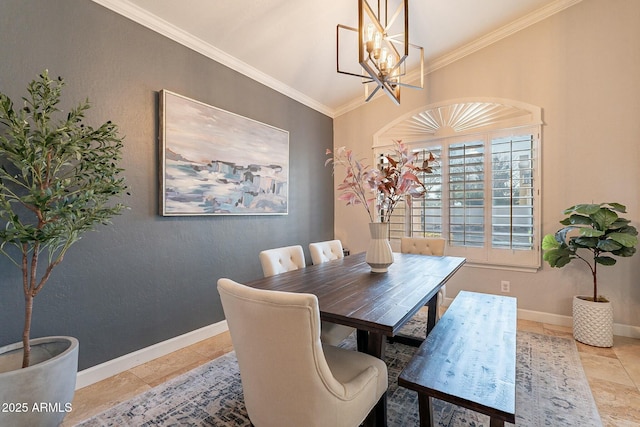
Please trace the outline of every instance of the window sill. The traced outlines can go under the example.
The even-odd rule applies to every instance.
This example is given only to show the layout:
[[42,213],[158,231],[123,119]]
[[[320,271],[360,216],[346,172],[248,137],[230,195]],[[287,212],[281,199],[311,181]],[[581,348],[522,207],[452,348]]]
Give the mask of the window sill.
[[468,260],[463,266],[464,267],[499,270],[508,271],[513,271],[529,273],[536,273],[540,268],[540,266],[521,266],[507,265],[493,264],[481,262],[476,262]]

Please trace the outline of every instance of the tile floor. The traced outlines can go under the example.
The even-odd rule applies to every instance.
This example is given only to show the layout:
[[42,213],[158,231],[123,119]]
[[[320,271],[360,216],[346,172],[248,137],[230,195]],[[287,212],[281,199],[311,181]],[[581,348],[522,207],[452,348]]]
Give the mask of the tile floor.
[[[73,410],[65,419],[63,427],[72,426],[87,418],[194,368],[232,350],[231,338],[227,332],[185,348],[84,388],[77,391],[73,402]],[[577,343],[583,365],[604,426],[609,427],[623,427],[640,426],[640,340],[623,337],[615,337],[614,348],[597,348]],[[571,328],[522,320],[518,320],[518,330],[561,336],[571,336]]]

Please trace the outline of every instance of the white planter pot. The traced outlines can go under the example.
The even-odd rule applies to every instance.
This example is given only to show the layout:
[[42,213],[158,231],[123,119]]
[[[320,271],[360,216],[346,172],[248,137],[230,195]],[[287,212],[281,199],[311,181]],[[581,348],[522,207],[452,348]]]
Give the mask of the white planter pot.
[[589,345],[599,347],[613,347],[613,308],[611,302],[594,302],[583,299],[585,297],[574,296],[573,301],[573,335],[576,340]]
[[371,238],[366,254],[365,260],[370,266],[372,272],[377,273],[387,272],[388,268],[394,261],[393,253],[388,239],[389,223],[370,223],[369,226]]
[[72,337],[45,337],[31,340],[31,366],[22,370],[22,342],[0,347],[0,405],[0,426],[23,427],[58,427],[66,414],[72,410],[72,401],[76,384],[78,353],[78,340]]

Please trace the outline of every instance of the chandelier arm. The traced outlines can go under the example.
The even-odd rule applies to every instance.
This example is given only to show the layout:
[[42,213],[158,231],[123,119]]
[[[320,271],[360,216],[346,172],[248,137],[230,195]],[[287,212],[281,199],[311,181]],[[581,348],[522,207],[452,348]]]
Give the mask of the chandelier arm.
[[367,102],[377,93],[379,89],[383,87],[379,82],[378,85],[376,87],[366,99],[365,102]]
[[421,86],[408,84],[406,83],[396,82],[395,84],[399,86],[408,88],[417,89],[423,89],[423,87]]
[[382,89],[383,87],[383,90],[388,96],[396,105],[400,105],[399,90],[396,94],[396,90],[387,83],[389,82],[384,82],[388,84],[383,84]]
[[[398,17],[402,11],[404,5],[402,1],[398,6],[394,14],[391,18],[391,19],[386,21],[384,29],[385,29],[385,33],[388,30]],[[386,16],[385,14],[385,18],[386,20]],[[405,28],[406,30],[406,25]]]
[[358,31],[356,28],[347,26],[342,24],[338,24],[336,28],[336,59],[337,71],[338,73],[353,76],[358,77],[369,80],[370,76],[346,71],[340,69],[340,63],[339,56],[338,52],[340,51],[340,28],[348,31],[352,31],[358,33]]
[[363,79],[368,79],[372,81],[371,76],[367,75],[354,73],[346,71],[338,70],[337,71],[338,73],[352,76],[359,77]]
[[379,74],[366,62],[362,63],[361,64],[362,68],[369,74],[369,76],[364,78],[369,78],[374,82],[379,85],[383,83],[383,79],[381,79]]

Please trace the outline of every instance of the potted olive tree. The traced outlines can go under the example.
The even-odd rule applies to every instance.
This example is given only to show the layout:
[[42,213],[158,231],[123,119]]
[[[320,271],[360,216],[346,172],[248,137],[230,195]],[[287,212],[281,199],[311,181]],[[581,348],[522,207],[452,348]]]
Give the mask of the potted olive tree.
[[587,265],[592,275],[593,287],[591,296],[575,296],[573,302],[573,327],[575,339],[586,344],[601,347],[611,347],[613,343],[613,309],[607,298],[598,294],[597,265],[610,266],[616,264],[616,257],[629,257],[635,253],[638,241],[636,228],[627,219],[620,217],[617,213],[626,213],[626,207],[618,203],[601,203],[599,204],[579,204],[566,209],[563,214],[568,216],[559,222],[565,226],[553,234],[544,235],[542,246],[544,253],[543,258],[552,267],[561,268],[575,259]]
[[[0,402],[18,402],[22,406],[0,413],[0,425],[58,425],[70,409],[77,371],[78,341],[71,337],[51,337],[30,339],[33,300],[47,282],[54,268],[60,264],[71,245],[79,240],[85,232],[108,222],[126,207],[120,203],[110,204],[110,200],[126,191],[125,178],[119,177],[122,143],[115,124],[107,122],[96,128],[83,124],[85,113],[90,107],[87,100],[63,115],[58,106],[64,81],[60,76],[53,81],[45,71],[28,85],[28,94],[21,107],[16,107],[8,96],[0,92],[0,252],[21,270],[24,299],[24,325],[21,342],[0,348]],[[36,405],[50,405],[44,410]],[[3,282],[2,286],[15,286]]]

